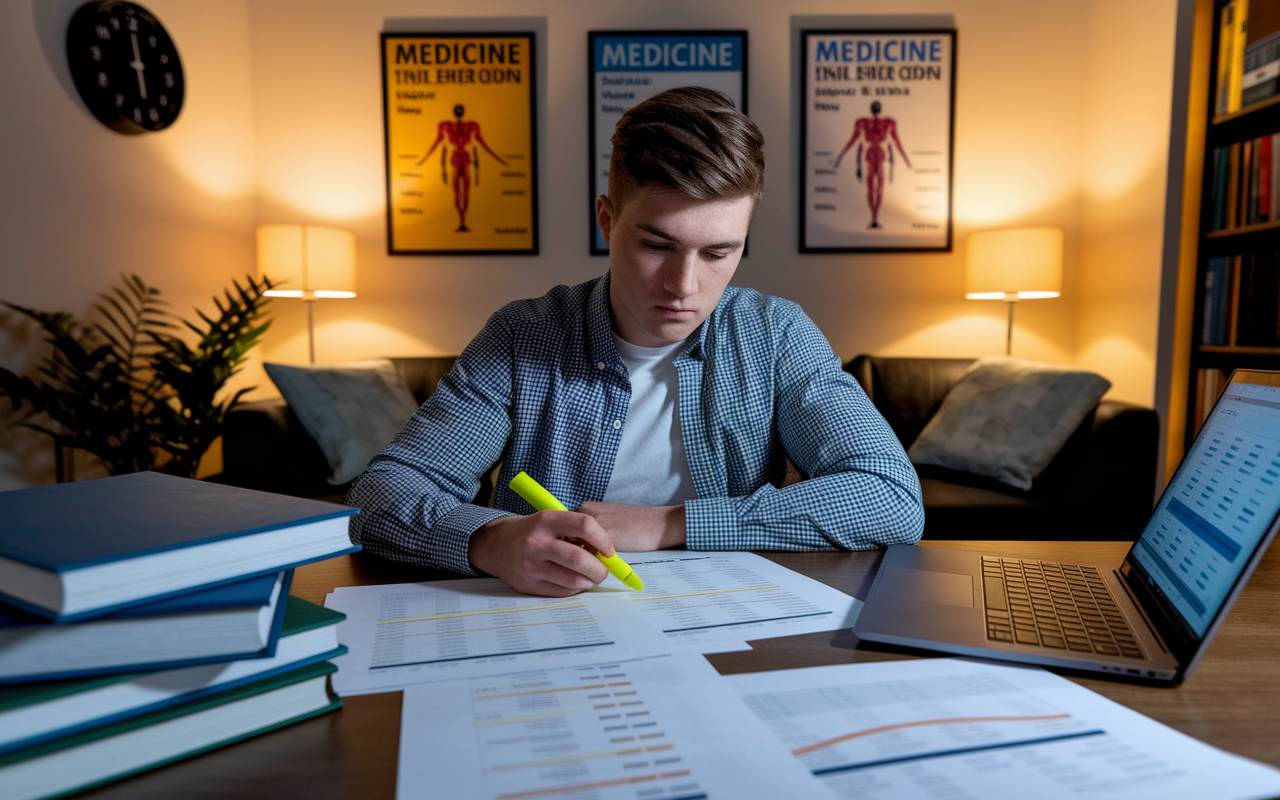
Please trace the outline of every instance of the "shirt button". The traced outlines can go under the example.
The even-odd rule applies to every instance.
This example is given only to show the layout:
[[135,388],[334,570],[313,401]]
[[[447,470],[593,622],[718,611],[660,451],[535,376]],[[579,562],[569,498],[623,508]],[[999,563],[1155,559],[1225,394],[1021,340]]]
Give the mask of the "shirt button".
[[597,370],[601,370],[605,369],[606,365],[604,361],[599,361],[596,365]]
[[613,425],[614,429],[620,429],[622,426],[622,422],[619,420],[614,420]]

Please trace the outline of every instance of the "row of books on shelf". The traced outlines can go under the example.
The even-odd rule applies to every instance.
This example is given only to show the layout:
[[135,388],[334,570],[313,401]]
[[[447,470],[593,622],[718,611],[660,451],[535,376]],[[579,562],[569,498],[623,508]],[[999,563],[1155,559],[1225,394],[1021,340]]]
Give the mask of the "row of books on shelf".
[[1206,262],[1204,273],[1201,343],[1205,345],[1223,345],[1257,347],[1280,347],[1280,253],[1273,252],[1212,258]]
[[342,705],[327,683],[333,658],[345,652],[335,629],[343,615],[289,595],[294,567],[354,550],[347,531],[352,508],[150,473],[0,493],[0,673],[0,794],[9,800],[59,797],[132,775],[332,711]]
[[1211,217],[1209,227],[1211,231],[1229,230],[1241,227],[1280,219],[1280,208],[1276,207],[1280,199],[1280,132],[1218,148],[1213,151],[1211,194]]
[[1280,93],[1280,5],[1266,0],[1230,0],[1221,9],[1219,18],[1217,79],[1215,84],[1214,115],[1228,114],[1268,100]]

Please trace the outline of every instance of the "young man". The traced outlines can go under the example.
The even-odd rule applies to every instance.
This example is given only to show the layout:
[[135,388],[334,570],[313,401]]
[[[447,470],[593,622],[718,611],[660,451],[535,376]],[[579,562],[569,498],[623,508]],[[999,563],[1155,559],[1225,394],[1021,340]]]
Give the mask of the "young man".
[[[352,535],[371,552],[412,563],[496,576],[521,592],[559,597],[592,588],[608,574],[584,545],[605,554],[666,548],[811,550],[860,548],[918,541],[924,523],[918,479],[896,438],[818,330],[795,303],[730,287],[763,184],[763,139],[755,125],[718,91],[685,87],[664,92],[627,111],[614,132],[608,195],[597,199],[597,219],[611,252],[606,276],[574,287],[558,286],[541,298],[512,302],[493,316],[392,444],[374,458],[347,498],[363,512],[352,520]],[[523,469],[575,512],[533,511],[506,484]],[[483,474],[502,461],[492,509],[471,504]],[[809,479],[780,489],[788,456]]]

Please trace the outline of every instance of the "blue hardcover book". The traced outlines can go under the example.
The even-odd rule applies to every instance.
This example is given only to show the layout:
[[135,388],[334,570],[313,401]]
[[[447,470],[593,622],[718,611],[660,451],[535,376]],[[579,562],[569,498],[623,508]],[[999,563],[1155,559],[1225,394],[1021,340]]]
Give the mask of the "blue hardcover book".
[[99,616],[115,610],[273,572],[355,551],[348,534],[349,518],[357,508],[147,472],[0,493],[0,598],[33,613],[62,622]]
[[254,658],[273,656],[285,611],[292,569],[210,589],[137,606],[77,623],[58,624],[11,606],[0,605],[0,684],[54,680]]
[[345,616],[294,597],[286,597],[281,604],[285,609],[277,647],[273,656],[147,672],[135,672],[68,680],[0,686],[0,754],[97,728],[281,674],[315,662],[331,659],[347,652],[337,641],[336,626]]

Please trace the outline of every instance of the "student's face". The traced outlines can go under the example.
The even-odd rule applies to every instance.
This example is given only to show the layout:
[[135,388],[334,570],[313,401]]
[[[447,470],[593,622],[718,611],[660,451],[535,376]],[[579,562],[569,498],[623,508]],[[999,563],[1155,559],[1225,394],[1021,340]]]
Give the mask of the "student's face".
[[618,214],[604,194],[597,200],[597,215],[604,240],[610,249],[610,302],[616,334],[626,341],[641,347],[658,347],[683,341],[706,319],[715,308],[738,267],[755,201],[747,196],[724,199],[696,200],[674,189],[643,187],[630,196]]

